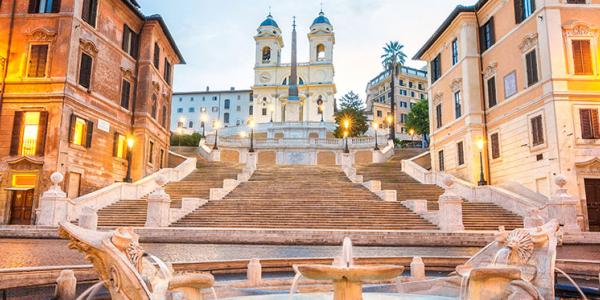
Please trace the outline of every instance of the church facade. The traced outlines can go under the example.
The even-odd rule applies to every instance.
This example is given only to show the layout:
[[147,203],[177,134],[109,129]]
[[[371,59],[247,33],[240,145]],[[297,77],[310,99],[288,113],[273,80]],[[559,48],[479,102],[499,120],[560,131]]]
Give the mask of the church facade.
[[253,104],[254,108],[252,116],[257,123],[280,122],[334,122],[336,86],[334,80],[333,49],[335,42],[335,35],[331,24],[322,11],[311,26],[308,35],[310,50],[310,58],[308,62],[302,63],[297,63],[297,40],[296,25],[294,20],[292,36],[292,63],[282,63],[281,54],[284,47],[281,29],[270,14],[260,25],[254,38],[256,42],[255,82],[252,88],[253,92]]

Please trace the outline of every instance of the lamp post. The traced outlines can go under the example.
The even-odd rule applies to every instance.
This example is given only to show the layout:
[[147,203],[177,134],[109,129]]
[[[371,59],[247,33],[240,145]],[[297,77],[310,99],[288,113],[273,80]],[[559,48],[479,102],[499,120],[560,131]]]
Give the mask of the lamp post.
[[414,140],[415,130],[411,128],[410,130],[409,128],[409,134],[411,137],[411,147],[415,148],[414,144]]
[[483,186],[487,185],[487,181],[485,180],[485,176],[483,166],[483,150],[485,143],[484,139],[482,138],[477,141],[477,146],[479,150],[480,162],[480,179],[478,183],[479,186]]
[[324,108],[322,103],[318,105],[318,111],[321,116],[321,122],[324,122],[324,110],[323,110]]
[[202,133],[202,137],[205,138],[205,125],[208,120],[208,115],[207,117],[206,113],[202,113],[200,119],[201,119]]
[[275,108],[273,104],[271,104],[269,105],[270,117],[270,122],[272,123],[274,122],[273,118],[273,114],[275,110]]
[[250,147],[249,151],[250,153],[254,153],[255,152],[254,147],[254,128],[256,123],[255,122],[253,118],[252,118],[248,121],[248,125],[251,129],[250,138]]
[[134,143],[134,141],[133,137],[128,137],[127,142],[127,161],[128,165],[127,166],[126,177],[124,178],[124,182],[131,183],[132,181],[131,174],[132,158],[132,154]]
[[348,118],[344,120],[343,123],[345,129],[344,134],[345,142],[345,146],[344,153],[350,153],[349,148],[349,139],[348,141],[350,130],[351,125],[350,118],[349,120]]
[[386,119],[387,123],[388,123],[389,131],[389,138],[390,140],[394,140],[395,139],[394,128],[393,130],[394,124],[394,118],[392,115],[388,115]]
[[377,121],[373,121],[373,123],[372,125],[374,130],[375,140],[375,145],[374,150],[380,150],[378,146],[378,131],[379,125]]
[[215,120],[213,126],[215,130],[215,139],[214,143],[213,150],[218,150],[218,130],[220,126],[220,122],[219,120]]
[[181,137],[183,133],[183,129],[182,127],[178,127],[176,133],[176,134],[178,138],[178,145],[180,148],[181,144]]

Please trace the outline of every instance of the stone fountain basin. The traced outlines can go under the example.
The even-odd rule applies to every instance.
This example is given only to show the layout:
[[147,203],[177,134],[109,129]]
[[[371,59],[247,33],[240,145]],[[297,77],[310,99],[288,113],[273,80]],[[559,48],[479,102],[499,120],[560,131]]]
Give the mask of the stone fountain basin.
[[373,281],[389,280],[400,276],[404,270],[404,266],[382,265],[365,265],[346,267],[327,265],[298,265],[297,269],[305,278],[316,280],[326,280],[335,281],[346,280],[354,282]]

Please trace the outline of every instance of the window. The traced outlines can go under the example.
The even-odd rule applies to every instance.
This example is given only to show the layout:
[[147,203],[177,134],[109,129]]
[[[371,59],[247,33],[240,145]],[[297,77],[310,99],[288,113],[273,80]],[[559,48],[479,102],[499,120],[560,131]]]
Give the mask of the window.
[[413,88],[413,84],[414,86],[413,82],[409,82],[409,88]]
[[91,81],[93,61],[93,58],[89,55],[85,53],[81,53],[80,65],[79,72],[79,78],[78,82],[80,86],[87,88],[89,90],[91,86]]
[[400,86],[404,86],[405,84],[403,80],[401,80],[399,81],[400,85]]
[[321,61],[325,59],[325,46],[322,44],[318,44],[316,48],[316,56],[318,61]]
[[264,47],[262,50],[262,62],[265,63],[269,63],[271,58],[271,49],[268,47]]
[[411,91],[411,97],[415,98],[413,97],[415,97],[415,92],[413,91]]
[[82,15],[82,19],[87,23],[93,27],[97,26],[96,25],[97,9],[98,0],[83,0]]
[[212,99],[213,101],[217,101],[217,96],[213,96]]
[[459,142],[457,145],[457,155],[458,165],[460,166],[464,165],[465,161],[464,160],[464,146],[463,142]]
[[378,110],[377,111],[377,117],[381,118],[382,116],[382,111]]
[[436,124],[437,128],[441,128],[442,126],[442,108],[441,104],[438,104],[436,107]]
[[121,107],[122,107],[129,110],[130,97],[131,93],[131,83],[127,80],[123,79],[122,81],[121,92]]
[[574,72],[577,75],[593,75],[593,69],[591,49],[589,40],[573,40],[572,43],[573,60]]
[[171,85],[171,71],[172,73],[171,67],[171,63],[167,60],[169,59],[165,58],[164,67],[164,78],[166,82],[170,85]]
[[236,108],[236,111],[241,112],[241,107],[239,104]]
[[580,118],[582,137],[584,139],[600,139],[600,130],[598,114],[598,109],[580,109]]
[[537,116],[532,118],[531,120],[532,146],[537,146],[543,144],[544,142],[544,135],[543,128],[542,117],[543,116],[539,115]]
[[400,101],[400,107],[402,108],[406,108],[408,107],[408,103],[403,101]]
[[418,89],[421,90],[423,90],[423,84],[421,83],[418,84]]
[[189,121],[188,126],[188,128],[193,128],[194,125],[193,121]]
[[531,51],[525,55],[526,68],[527,74],[527,85],[528,87],[533,85],[538,82],[538,72],[537,61],[536,50]]
[[219,111],[219,107],[217,106],[213,106],[212,108],[212,112],[218,112]]
[[499,133],[495,133],[490,136],[491,144],[492,159],[498,159],[500,156]]
[[190,100],[190,102],[194,102],[194,97],[191,97]]
[[158,105],[157,101],[157,97],[154,93],[154,95],[152,95],[151,104],[151,113],[150,111],[151,116],[153,119],[157,119],[157,105]]
[[199,110],[202,112],[206,112],[207,110],[207,108],[205,107],[203,107]]
[[159,163],[159,167],[162,168],[164,167],[164,163],[165,151],[164,149],[160,149]]
[[153,62],[154,67],[158,70],[160,69],[160,48],[157,42],[154,45]]
[[148,158],[148,162],[149,164],[153,164],[154,160],[154,142],[150,140],[149,145]]
[[230,101],[229,99],[225,99],[224,104],[224,109],[230,109]]
[[253,114],[253,106],[251,106],[253,105],[249,106],[249,115],[252,116]]
[[165,105],[163,105],[162,109],[161,126],[164,128],[166,128],[167,118],[168,118],[167,115],[168,111],[167,110],[167,106]]
[[455,115],[456,120],[462,116],[461,94],[461,93],[462,92],[458,91],[454,93],[454,99]]
[[437,54],[439,55],[431,62],[431,79],[432,83],[436,81],[440,78],[442,74],[441,65],[441,54]]
[[228,113],[224,113],[224,123],[229,124],[230,120],[230,114]]
[[128,25],[124,25],[122,41],[122,50],[129,54],[132,58],[137,58],[138,50],[138,45],[139,35],[131,29],[130,29]]
[[444,151],[442,150],[438,152],[438,161],[439,171],[445,171],[444,158]]
[[458,62],[459,57],[458,52],[458,40],[456,39],[454,39],[452,43],[452,65],[456,65]]
[[125,159],[127,154],[127,140],[126,136],[123,135],[116,132],[115,131],[114,137],[113,156],[118,158]]
[[495,42],[494,20],[493,16],[489,21],[484,24],[480,29],[480,43],[481,51],[482,53],[493,46]]
[[517,24],[519,24],[532,15],[535,10],[535,0],[514,0],[515,10],[515,19]]
[[190,107],[188,110],[189,113],[194,113],[195,112],[195,108],[194,107]]
[[496,86],[495,77],[492,77],[487,80],[487,90],[488,102],[488,106],[489,108],[493,107],[497,104],[496,91]]
[[420,94],[420,99],[422,100],[426,100],[426,95],[423,93]]
[[14,116],[10,155],[35,156],[44,156],[46,134],[48,119],[48,112],[29,112],[17,111]]
[[48,55],[48,50],[49,46],[46,44],[42,45],[31,45],[30,49],[28,65],[27,76],[31,78],[41,78],[46,77],[46,70]]
[[407,115],[405,114],[401,114],[400,117],[400,123],[406,123],[406,121]]
[[267,108],[262,108],[262,116],[266,116],[267,114]]
[[183,113],[183,108],[177,108],[177,112],[179,113]]
[[34,14],[37,13],[58,13],[60,10],[61,1],[59,0],[30,0],[29,3],[28,13]]
[[517,81],[516,74],[515,70],[504,77],[504,87],[505,99],[507,99],[517,93]]
[[86,120],[73,114],[72,114],[70,119],[69,142],[72,144],[90,148],[92,144],[92,138],[94,123],[91,121]]

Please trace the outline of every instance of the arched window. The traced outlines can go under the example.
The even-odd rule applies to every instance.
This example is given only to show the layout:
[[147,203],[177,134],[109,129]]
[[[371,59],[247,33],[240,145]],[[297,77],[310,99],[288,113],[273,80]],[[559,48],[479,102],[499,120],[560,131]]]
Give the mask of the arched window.
[[163,128],[166,128],[167,118],[167,109],[166,105],[163,105],[162,109],[161,124]]
[[262,62],[265,63],[269,63],[271,59],[271,48],[269,47],[264,47],[262,50]]
[[325,58],[325,46],[322,44],[318,44],[316,48],[317,61],[318,60],[324,60]]
[[151,110],[151,114],[152,118],[156,119],[157,117],[157,97],[154,93],[152,96]]
[[[288,77],[284,78],[284,79],[282,83],[283,86],[288,85],[289,77]],[[298,78],[298,84],[300,85],[304,85],[304,81],[303,78],[299,77]]]

